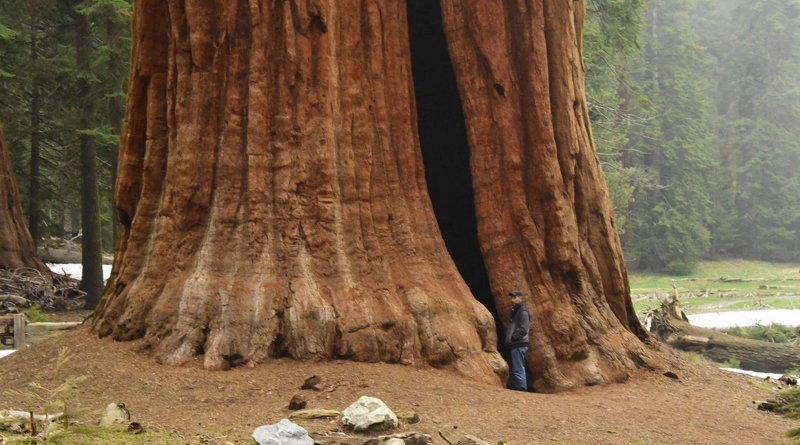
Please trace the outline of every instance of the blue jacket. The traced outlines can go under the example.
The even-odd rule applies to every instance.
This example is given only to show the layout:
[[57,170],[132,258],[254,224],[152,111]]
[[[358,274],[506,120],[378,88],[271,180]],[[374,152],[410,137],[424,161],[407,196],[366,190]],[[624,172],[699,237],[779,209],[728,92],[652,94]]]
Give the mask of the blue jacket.
[[511,311],[510,321],[506,331],[505,344],[508,347],[529,346],[530,315],[524,304],[521,303],[514,306]]

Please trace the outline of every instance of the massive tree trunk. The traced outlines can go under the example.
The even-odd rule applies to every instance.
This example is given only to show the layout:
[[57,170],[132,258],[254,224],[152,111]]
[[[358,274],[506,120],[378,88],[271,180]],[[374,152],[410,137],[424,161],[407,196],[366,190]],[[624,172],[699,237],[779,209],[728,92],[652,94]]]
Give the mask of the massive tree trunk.
[[33,268],[43,272],[47,271],[46,267],[36,255],[36,249],[30,234],[24,223],[24,219],[19,199],[18,188],[12,167],[3,132],[0,125],[0,268],[6,269],[27,268]]
[[[299,359],[338,357],[450,367],[493,383],[504,367],[496,352],[495,324],[488,310],[474,299],[444,246],[428,197],[418,139],[405,1],[386,1],[196,2],[143,0],[135,3],[133,56],[116,198],[122,226],[112,280],[93,320],[99,334],[121,340],[139,338],[161,362],[178,364],[203,353],[205,366],[214,369],[286,355]],[[471,151],[473,184],[481,248],[499,309],[507,311],[506,291],[521,287],[533,312],[531,371],[537,390],[551,390],[625,379],[633,369],[657,363],[640,339],[648,338],[633,315],[622,258],[605,187],[590,136],[583,90],[580,42],[581,2],[502,2],[444,1],[444,24],[464,106]]]
[[583,66],[580,41],[584,14],[583,3],[552,0],[519,2],[462,0],[442,2],[445,27],[463,102],[472,153],[472,166],[481,248],[502,319],[506,324],[510,301],[503,296],[510,289],[521,288],[532,313],[531,348],[527,358],[535,388],[542,390],[556,390],[580,384],[593,384],[626,379],[633,369],[658,363],[643,342],[649,338],[637,320],[631,303],[626,271],[601,168],[593,145],[585,98]]

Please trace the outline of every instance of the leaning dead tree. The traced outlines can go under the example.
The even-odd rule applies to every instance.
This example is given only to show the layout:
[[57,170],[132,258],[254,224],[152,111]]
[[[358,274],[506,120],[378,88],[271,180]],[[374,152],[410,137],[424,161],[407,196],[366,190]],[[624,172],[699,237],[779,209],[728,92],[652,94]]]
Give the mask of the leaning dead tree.
[[[144,0],[135,2],[132,66],[116,196],[122,227],[112,278],[93,320],[97,333],[119,340],[143,339],[144,347],[163,363],[178,364],[202,354],[206,368],[219,369],[285,355],[298,359],[344,358],[450,367],[477,378],[496,383],[504,366],[496,351],[495,319],[474,299],[444,246],[428,195],[418,137],[405,1],[197,2]],[[508,290],[522,288],[533,314],[529,363],[533,385],[545,391],[626,379],[634,369],[658,365],[631,307],[625,268],[607,194],[588,124],[580,49],[583,3],[546,0],[514,1],[442,1],[443,24],[462,102],[471,154],[480,247],[503,324],[506,320]]]
[[47,266],[36,256],[36,248],[24,221],[16,179],[13,173],[11,162],[1,125],[0,128],[0,269],[32,268],[40,272],[48,272]]

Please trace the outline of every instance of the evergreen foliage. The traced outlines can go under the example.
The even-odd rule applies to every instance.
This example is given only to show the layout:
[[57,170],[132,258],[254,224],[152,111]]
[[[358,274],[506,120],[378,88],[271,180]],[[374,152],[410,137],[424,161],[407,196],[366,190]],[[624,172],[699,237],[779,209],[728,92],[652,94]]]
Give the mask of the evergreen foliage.
[[[585,0],[587,12],[583,38],[587,92],[594,139],[608,184],[626,256],[634,268],[676,273],[689,273],[698,259],[724,256],[783,261],[800,260],[800,51],[800,0],[709,0],[701,4],[693,0]],[[96,150],[102,240],[106,249],[113,246],[114,213],[111,195],[124,107],[130,45],[131,0],[85,0],[81,1],[5,0],[0,3],[0,111],[31,231],[38,240],[51,235],[65,236],[77,232],[80,226],[80,138],[89,136]],[[76,64],[76,18],[89,18],[89,70],[81,73]],[[77,85],[83,80],[88,86],[87,98],[93,110],[88,124],[81,124],[82,99]]]
[[[80,230],[80,186],[81,172],[78,138],[87,134],[97,147],[98,183],[104,246],[113,247],[111,189],[123,112],[130,44],[130,2],[126,0],[89,0],[78,2],[55,2],[44,0],[4,0],[0,5],[0,115],[5,123],[8,144],[30,228],[37,242],[47,236],[70,236]],[[89,71],[81,74],[76,65],[76,28],[74,21],[80,17],[90,17]],[[82,78],[88,82],[87,99],[95,110],[88,126],[80,124],[81,97],[77,85]]]
[[588,2],[584,47],[587,70],[587,92],[592,110],[593,128],[618,219],[625,253],[634,268],[674,273],[689,273],[698,259],[725,256],[784,261],[797,260],[800,255],[800,149],[800,59],[797,54],[800,35],[800,0],[711,1],[698,9],[693,0],[645,0],[641,2],[598,0]]

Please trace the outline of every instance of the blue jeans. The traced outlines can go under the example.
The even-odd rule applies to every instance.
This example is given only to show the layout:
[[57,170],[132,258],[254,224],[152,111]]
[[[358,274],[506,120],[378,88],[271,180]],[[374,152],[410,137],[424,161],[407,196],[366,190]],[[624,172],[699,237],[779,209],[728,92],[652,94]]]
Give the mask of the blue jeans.
[[528,346],[519,346],[510,348],[510,372],[508,384],[508,389],[523,391],[527,391],[527,383],[525,365],[525,355],[528,351]]

